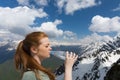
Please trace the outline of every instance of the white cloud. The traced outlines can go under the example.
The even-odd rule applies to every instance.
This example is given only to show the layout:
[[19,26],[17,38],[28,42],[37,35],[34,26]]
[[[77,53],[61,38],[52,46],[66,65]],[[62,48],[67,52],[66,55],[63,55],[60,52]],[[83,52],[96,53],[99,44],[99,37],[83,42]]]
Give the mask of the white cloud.
[[[27,7],[22,7],[10,8],[8,7],[4,8],[0,7],[0,30],[2,34],[3,35],[9,38],[7,39],[11,39],[10,38],[8,34],[15,35],[16,33],[16,36],[11,37],[11,38],[15,37],[17,40],[17,36],[19,39],[19,36],[24,36],[30,32],[35,31],[42,31],[46,32],[49,36],[49,37],[53,38],[58,37],[63,35],[63,30],[57,28],[59,27],[56,27],[60,24],[62,24],[62,21],[57,19],[53,22],[44,22],[40,25],[42,26],[36,27],[30,27],[30,25],[34,25],[35,24],[34,20],[35,22],[36,17],[43,18],[43,17],[47,17],[47,14],[41,9],[35,10],[37,9],[31,9]],[[5,32],[7,31],[8,33]]]
[[[62,21],[57,19],[53,22],[46,22],[42,23],[40,27],[35,27],[33,28],[35,32],[36,31],[42,31],[48,34],[48,35],[51,39],[52,41],[53,39],[53,43],[55,41],[56,42],[57,40],[57,42],[63,44],[63,43],[67,44],[65,43],[70,44],[68,43],[73,44],[75,43],[73,42],[77,40],[77,34],[71,31],[64,31],[60,29],[57,28],[58,25],[62,23]],[[56,38],[56,41],[55,40]]]
[[29,6],[36,6],[34,5],[43,6],[47,6],[48,4],[48,0],[17,0],[18,3],[22,5]]
[[35,0],[35,2],[39,5],[45,6],[48,5],[48,1],[46,0]]
[[35,30],[42,31],[46,32],[49,36],[49,37],[53,38],[58,37],[63,35],[63,30],[57,28],[58,25],[62,23],[62,21],[60,20],[56,20],[53,22],[46,22],[42,23],[40,27],[34,27],[33,29]]
[[62,24],[62,21],[57,19],[54,21],[55,26],[56,25]]
[[98,3],[96,2],[94,1],[96,0],[57,0],[57,5],[60,11],[63,7],[67,15],[68,14],[73,14],[75,11],[83,9],[94,6],[102,3],[99,1]]
[[96,44],[96,43],[101,45],[104,41],[105,42],[112,41],[114,39],[108,35],[103,35],[103,36],[96,33],[94,33],[90,35],[85,36],[84,38],[78,39],[76,34],[70,31],[65,31],[63,35],[63,39],[61,36],[60,38],[62,39],[57,40],[53,40],[52,43],[52,45],[80,45],[84,46],[89,45],[92,43]]
[[36,17],[42,18],[47,16],[47,15],[42,9],[34,10],[36,9],[31,9],[25,6],[23,7],[10,8],[8,7],[4,8],[0,7],[0,29],[5,29],[10,31],[10,32],[23,35],[24,34],[26,34],[26,32],[32,31],[31,27],[29,26],[34,24],[34,19],[35,21]]
[[61,14],[63,7],[64,9],[64,6],[66,2],[65,0],[57,0],[56,2],[59,10],[58,10]]
[[80,39],[80,43],[83,45],[90,44],[91,43],[104,41],[102,42],[109,42],[107,41],[114,39],[108,35],[106,35],[102,36],[97,34],[98,33],[94,33],[92,34],[87,36],[82,39]]
[[120,3],[119,6],[116,8],[112,10],[114,11],[120,11]]
[[77,37],[76,33],[74,33],[71,31],[64,31],[63,39],[69,41],[67,40],[71,41],[72,39],[72,41],[77,39]]
[[58,0],[57,3],[57,5],[60,9],[64,7],[66,0]]
[[2,29],[0,29],[0,41],[4,41],[13,40],[18,40],[23,39],[23,36],[12,33],[10,31]]
[[18,3],[24,5],[29,5],[29,0],[17,0]]
[[52,40],[51,38],[51,41],[52,45],[77,45],[81,44],[78,39],[77,36],[77,34],[71,31],[64,31],[62,36],[61,36],[57,38]]
[[89,26],[89,30],[93,31],[94,32],[112,32],[110,31],[115,32],[120,32],[120,17],[117,16],[112,18],[107,17],[103,17],[99,15],[97,15],[93,17],[91,23],[90,28]]

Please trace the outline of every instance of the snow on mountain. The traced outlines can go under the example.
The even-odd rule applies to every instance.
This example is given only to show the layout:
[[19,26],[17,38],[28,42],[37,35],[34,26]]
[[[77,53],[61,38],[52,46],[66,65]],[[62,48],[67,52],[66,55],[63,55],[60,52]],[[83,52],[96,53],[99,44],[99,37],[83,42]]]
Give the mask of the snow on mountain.
[[0,47],[4,46],[4,45],[8,44],[8,41],[0,41]]
[[[118,36],[113,39],[113,40],[98,46],[94,46],[92,45],[85,48],[83,52],[85,53],[81,56],[79,56],[78,60],[76,62],[73,67],[73,80],[104,80],[104,78],[106,75],[106,74],[111,67],[111,65],[117,61],[120,57],[120,37],[118,34]],[[57,69],[55,73],[57,77],[57,80],[60,80],[64,78],[64,65],[61,65],[63,66],[59,66],[61,67]]]
[[5,48],[5,50],[11,51],[16,49],[17,45],[18,45],[19,41],[7,40],[9,41],[1,41],[0,44],[0,49]]
[[105,80],[120,80],[120,58],[116,63],[115,62],[107,73],[104,79]]
[[9,59],[12,59],[14,55],[15,51],[16,48],[19,41],[7,40],[9,41],[1,41],[0,44],[0,64],[4,62]]
[[83,45],[81,46],[82,50],[81,52],[82,56],[86,56],[84,55],[89,56],[91,55],[91,54],[95,52],[100,48],[101,48],[104,43],[105,45],[105,42],[99,42],[101,41],[97,42],[93,42],[89,44],[85,45]]

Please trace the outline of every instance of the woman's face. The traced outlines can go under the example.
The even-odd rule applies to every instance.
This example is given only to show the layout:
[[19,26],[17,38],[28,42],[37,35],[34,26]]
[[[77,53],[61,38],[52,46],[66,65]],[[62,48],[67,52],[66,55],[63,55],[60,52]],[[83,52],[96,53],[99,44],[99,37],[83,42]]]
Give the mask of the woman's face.
[[52,48],[51,48],[49,40],[46,36],[45,38],[41,39],[40,42],[41,43],[38,47],[38,52],[37,50],[38,57],[42,59],[47,58],[51,57],[50,56],[50,52]]

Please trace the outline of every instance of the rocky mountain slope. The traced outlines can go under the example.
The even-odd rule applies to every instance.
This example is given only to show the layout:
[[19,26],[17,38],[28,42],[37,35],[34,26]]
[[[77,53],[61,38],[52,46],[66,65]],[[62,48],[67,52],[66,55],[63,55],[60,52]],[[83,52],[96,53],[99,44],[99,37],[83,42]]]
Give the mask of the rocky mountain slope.
[[[87,49],[85,54],[85,51],[84,53],[81,57],[80,55],[78,59],[76,62],[73,67],[73,80],[104,80],[104,76],[105,77],[107,72],[108,72],[114,62],[115,63],[120,57],[120,35],[118,35],[118,36],[113,39],[113,40],[106,43],[104,43],[96,48],[97,47],[92,46],[94,47],[89,47],[89,44],[88,47],[85,48]],[[64,76],[64,65],[62,65],[55,71],[57,72],[55,72],[57,76],[57,80],[62,80]]]

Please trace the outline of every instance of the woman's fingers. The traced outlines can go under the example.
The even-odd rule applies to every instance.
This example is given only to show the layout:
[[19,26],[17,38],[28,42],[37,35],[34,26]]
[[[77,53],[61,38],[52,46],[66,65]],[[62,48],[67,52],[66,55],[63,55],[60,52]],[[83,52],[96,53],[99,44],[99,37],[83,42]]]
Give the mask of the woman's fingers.
[[72,52],[68,53],[70,52],[66,52],[66,56],[65,65],[66,68],[72,68],[73,64],[74,64],[78,57],[79,56]]
[[77,59],[78,57],[78,55],[74,54],[76,53],[70,52],[71,53],[67,52],[66,53],[66,58],[69,59]]
[[69,56],[68,50],[66,53],[66,58],[70,57]]

